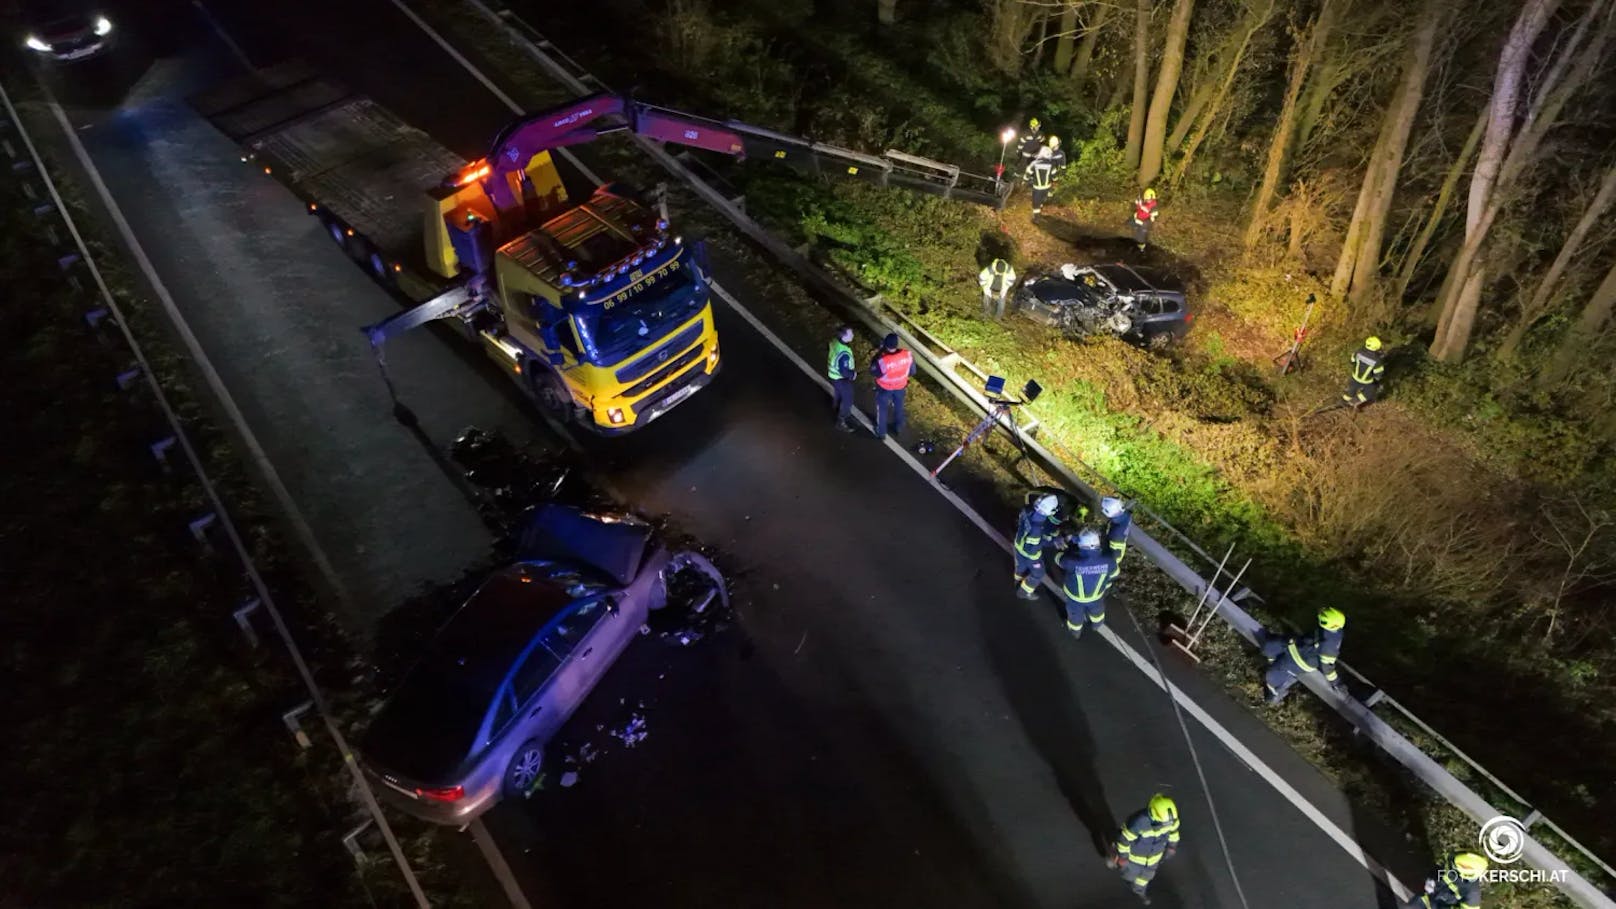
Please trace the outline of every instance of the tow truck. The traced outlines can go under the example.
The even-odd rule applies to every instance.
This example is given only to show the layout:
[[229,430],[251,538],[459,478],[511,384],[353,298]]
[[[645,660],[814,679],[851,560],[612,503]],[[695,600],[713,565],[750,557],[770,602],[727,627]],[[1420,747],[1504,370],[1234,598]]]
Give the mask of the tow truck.
[[364,329],[385,371],[382,347],[390,337],[441,319],[475,342],[550,415],[610,436],[642,427],[710,383],[721,364],[702,243],[686,243],[648,199],[613,183],[595,188],[587,200],[573,202],[550,152],[623,131],[736,159],[760,159],[1002,207],[1007,186],[949,165],[895,151],[873,156],[730,121],[710,120],[604,92],[519,118],[497,133],[486,156],[468,162],[381,106],[295,60],[268,68],[190,99],[194,108],[242,148],[242,160],[277,178],[299,196],[340,248],[409,307]]

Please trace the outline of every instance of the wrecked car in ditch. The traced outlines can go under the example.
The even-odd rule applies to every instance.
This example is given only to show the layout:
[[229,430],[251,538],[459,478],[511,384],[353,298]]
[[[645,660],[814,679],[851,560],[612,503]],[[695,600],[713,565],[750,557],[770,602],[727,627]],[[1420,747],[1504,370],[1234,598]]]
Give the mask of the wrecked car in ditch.
[[361,764],[386,800],[413,815],[435,823],[465,825],[504,797],[528,795],[540,782],[546,744],[611,667],[653,611],[669,603],[670,588],[706,590],[690,607],[700,611],[715,598],[727,598],[723,579],[712,563],[695,551],[669,551],[648,524],[628,514],[598,512],[549,503],[532,511],[517,535],[516,561],[490,575],[437,633],[426,654],[391,694],[360,739]]
[[1028,277],[1015,292],[1015,307],[1030,318],[1058,328],[1072,338],[1108,333],[1138,345],[1155,349],[1170,345],[1186,336],[1194,317],[1181,282],[1156,270],[1116,263],[1086,266],[1064,264],[1056,273]]

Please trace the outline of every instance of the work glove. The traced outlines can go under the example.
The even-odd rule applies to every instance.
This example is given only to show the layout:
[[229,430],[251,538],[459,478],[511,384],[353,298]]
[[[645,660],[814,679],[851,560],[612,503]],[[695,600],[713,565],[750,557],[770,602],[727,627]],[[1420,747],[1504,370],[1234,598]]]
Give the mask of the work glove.
[[1127,859],[1119,853],[1113,852],[1108,864],[1120,870],[1126,867],[1127,863]]
[[1176,854],[1178,846],[1169,843],[1164,856],[1166,859],[1170,859]]
[[1435,879],[1427,878],[1424,883],[1424,892],[1427,894],[1435,893],[1436,885]]

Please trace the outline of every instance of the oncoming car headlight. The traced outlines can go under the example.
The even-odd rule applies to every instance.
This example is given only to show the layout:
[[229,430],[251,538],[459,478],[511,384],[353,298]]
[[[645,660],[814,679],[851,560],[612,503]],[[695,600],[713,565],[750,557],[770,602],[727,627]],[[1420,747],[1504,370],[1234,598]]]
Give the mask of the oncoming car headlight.
[[47,53],[51,51],[51,46],[36,36],[32,35],[28,35],[25,39],[24,43],[27,48],[38,52]]
[[103,16],[98,16],[94,23],[94,31],[96,35],[104,37],[113,30],[113,25],[107,17]]

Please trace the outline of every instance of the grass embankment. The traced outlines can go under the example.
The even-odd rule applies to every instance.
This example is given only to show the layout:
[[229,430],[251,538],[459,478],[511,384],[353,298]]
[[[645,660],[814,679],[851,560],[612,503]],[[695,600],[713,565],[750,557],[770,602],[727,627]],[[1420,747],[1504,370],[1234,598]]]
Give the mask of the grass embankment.
[[[1375,524],[1362,514],[1367,503],[1379,517],[1406,505],[1405,490],[1363,487],[1411,460],[1428,459],[1427,471],[1476,478],[1474,463],[1445,450],[1454,443],[1398,407],[1367,411],[1358,422],[1326,414],[1309,426],[1299,416],[1338,391],[1339,371],[1320,367],[1276,385],[1263,372],[1268,357],[1282,349],[1312,281],[1281,266],[1219,267],[1237,206],[1215,193],[1177,211],[1159,237],[1173,253],[1157,261],[1186,273],[1202,305],[1196,344],[1169,359],[1106,340],[1075,343],[1014,319],[999,324],[981,320],[973,282],[984,242],[1019,244],[1023,264],[1033,256],[1052,264],[1072,258],[1071,245],[1106,250],[1128,209],[1121,186],[1099,199],[1074,199],[1070,181],[1046,232],[1011,211],[1008,235],[981,209],[853,185],[826,187],[760,168],[744,178],[748,209],[795,239],[816,241],[820,250],[981,364],[1016,377],[1037,377],[1052,389],[1039,408],[1054,446],[1081,456],[1208,546],[1236,539],[1241,554],[1257,556],[1253,577],[1273,602],[1311,604],[1325,597],[1348,608],[1354,618],[1348,656],[1408,701],[1432,695],[1419,709],[1444,730],[1465,726],[1471,715],[1442,715],[1441,706],[1459,703],[1426,685],[1470,682],[1451,667],[1476,665],[1478,676],[1497,669],[1489,640],[1472,645],[1424,593],[1388,592],[1366,581],[1371,556],[1341,550]],[[656,80],[658,100],[792,129],[772,92],[782,65],[804,55],[781,43],[827,44],[821,29],[761,39],[756,26],[732,20],[711,31],[728,49],[689,69],[617,39],[609,6],[584,22],[565,22],[569,52],[618,85]],[[1363,748],[1332,713],[1307,699],[1270,715],[1276,727],[1357,799],[1433,851],[1473,844],[1475,826]],[[809,296],[713,214],[676,189],[673,210],[687,231],[697,228],[760,292],[748,304],[811,363],[840,315]],[[851,38],[834,49],[839,69],[896,84],[912,148],[946,156],[951,143],[926,137],[919,113],[949,110],[944,127],[958,127],[968,115],[932,102],[937,92]],[[566,97],[524,55],[478,21],[444,23],[471,41],[539,105]],[[970,453],[962,471],[1008,502],[1036,478],[1013,463],[1012,453],[992,445]],[[1248,703],[1257,703],[1258,662],[1231,639],[1213,642],[1208,666]],[[910,396],[920,436],[949,440],[972,418],[924,386]],[[1145,618],[1182,604],[1182,593],[1156,572],[1137,572],[1128,586],[1133,607]],[[584,154],[607,159],[611,176],[643,184],[667,179],[626,146],[601,143]],[[1333,363],[1357,335],[1342,328],[1340,313],[1315,313],[1315,355]],[[816,110],[874,126],[888,121],[865,100],[832,89],[821,96]],[[1499,890],[1488,897],[1503,906],[1559,905],[1552,892]],[[1518,735],[1482,757],[1513,754],[1532,767],[1542,751]],[[1510,671],[1528,687],[1553,676],[1524,654]],[[1080,158],[1094,174],[1116,153],[1099,141]],[[676,15],[666,23],[684,42],[702,33]],[[1478,741],[1513,718],[1482,715]],[[1403,552],[1398,578],[1418,573],[1419,560]],[[1272,618],[1306,619],[1311,606],[1300,605]],[[1289,469],[1308,479],[1277,485],[1274,476]],[[1343,477],[1339,465],[1350,452],[1355,467]],[[820,137],[855,144],[854,138],[815,131]],[[863,147],[892,145],[878,136]]]
[[[55,216],[36,217],[13,183],[0,198],[0,272],[9,300],[3,357],[4,419],[14,441],[0,485],[0,549],[7,589],[5,687],[10,693],[10,744],[0,761],[8,786],[0,877],[9,900],[22,905],[192,905],[401,906],[413,904],[397,871],[374,834],[363,839],[368,859],[357,866],[340,839],[365,816],[350,790],[352,782],[315,715],[304,716],[313,747],[298,748],[280,716],[307,698],[283,649],[262,623],[263,646],[250,650],[230,614],[251,592],[234,553],[223,542],[204,550],[186,528],[210,508],[178,448],[170,449],[165,471],[148,448],[171,431],[141,378],[126,392],[113,381],[133,361],[114,326],[106,322],[98,339],[83,319],[99,298],[71,287],[43,235]],[[351,655],[304,582],[228,440],[217,431],[189,385],[188,364],[167,346],[160,312],[135,294],[116,258],[96,243],[96,254],[146,351],[326,690],[346,718],[362,717],[368,695],[356,681]],[[452,849],[435,831],[404,823],[399,829],[414,866],[439,905],[480,905],[489,894],[443,862]]]

